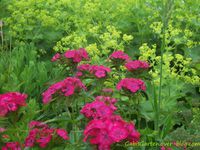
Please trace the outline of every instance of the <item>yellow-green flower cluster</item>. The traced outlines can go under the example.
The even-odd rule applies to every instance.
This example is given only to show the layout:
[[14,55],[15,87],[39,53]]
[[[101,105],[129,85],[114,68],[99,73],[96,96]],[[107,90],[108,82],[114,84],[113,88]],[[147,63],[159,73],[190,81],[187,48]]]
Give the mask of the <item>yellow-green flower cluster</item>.
[[[87,26],[86,30],[90,31],[88,32],[77,32],[69,35],[63,38],[59,41],[57,42],[55,47],[54,48],[55,51],[59,51],[62,52],[67,50],[68,49],[75,49],[79,47],[85,47],[87,50],[91,58],[91,60],[95,62],[99,60],[102,55],[106,56],[110,54],[113,50],[123,50],[126,43],[130,42],[133,38],[131,35],[123,34],[113,26],[107,26],[106,29],[102,29],[100,25],[98,26],[99,25],[92,26],[91,24]],[[92,38],[94,42],[94,43],[89,42]]]
[[[191,58],[185,58],[183,55],[179,54],[175,54],[173,55],[170,51],[169,53],[168,51],[163,54],[163,65],[162,69],[163,73],[163,78],[170,79],[177,78],[182,79],[188,83],[195,84],[199,85],[200,83],[200,78],[199,78],[195,69],[191,68],[192,60]],[[149,72],[149,73],[152,77],[156,83],[159,83],[160,67],[161,57],[156,55],[156,45],[153,45],[151,49],[147,44],[148,43],[145,43],[139,48],[141,56],[138,58],[141,60],[149,61],[152,68]]]

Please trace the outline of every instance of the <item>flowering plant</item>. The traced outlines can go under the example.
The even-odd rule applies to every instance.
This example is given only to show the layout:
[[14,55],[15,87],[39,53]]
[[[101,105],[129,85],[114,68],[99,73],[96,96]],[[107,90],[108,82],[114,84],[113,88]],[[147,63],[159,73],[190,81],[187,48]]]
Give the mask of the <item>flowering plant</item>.
[[[124,108],[120,106],[120,97],[114,95],[122,89],[125,91],[129,91],[128,96],[132,102],[133,95],[146,90],[145,82],[140,79],[134,78],[124,78],[118,81],[118,84],[113,87],[103,87],[107,81],[108,83],[113,72],[111,71],[110,66],[114,69],[118,66],[112,65],[121,59],[125,62],[120,65],[123,65],[131,61],[128,55],[121,51],[115,51],[108,59],[117,60],[104,65],[91,64],[89,61],[89,56],[86,50],[82,48],[79,49],[66,51],[64,54],[58,53],[51,59],[52,62],[56,62],[64,67],[71,67],[70,73],[68,73],[69,77],[50,85],[42,94],[42,100],[43,104],[42,111],[37,112],[42,116],[44,114],[48,118],[54,118],[49,120],[27,120],[25,126],[29,127],[23,132],[27,133],[23,136],[24,142],[20,141],[19,142],[15,139],[11,140],[5,144],[4,149],[8,149],[14,147],[18,149],[32,147],[47,148],[51,148],[59,144],[65,143],[66,140],[70,142],[66,143],[67,144],[71,143],[71,138],[75,138],[75,141],[82,137],[86,143],[89,139],[90,144],[95,145],[100,150],[111,149],[111,146],[117,143],[122,143],[126,141],[134,142],[138,142],[140,138],[140,134],[136,129],[133,117],[129,117],[129,123],[122,118],[127,116],[120,114]],[[7,113],[10,111],[15,111],[21,106],[26,106],[25,101],[28,95],[15,92],[8,92],[10,93],[1,94],[0,98],[1,114],[2,117],[7,117]],[[10,135],[5,136],[8,129],[5,125],[6,129],[2,128],[3,138],[10,138]],[[77,129],[85,130],[84,131],[82,136],[77,137]],[[89,84],[86,82],[88,78],[96,84]],[[46,122],[50,122],[53,127],[50,127]],[[16,119],[20,121],[20,117],[16,115]],[[82,62],[86,60],[86,65]],[[54,127],[55,125],[59,125],[59,127]],[[119,55],[123,53],[123,57]],[[85,120],[83,116],[87,117]],[[86,125],[85,129],[82,128]],[[59,121],[59,124],[55,123]]]

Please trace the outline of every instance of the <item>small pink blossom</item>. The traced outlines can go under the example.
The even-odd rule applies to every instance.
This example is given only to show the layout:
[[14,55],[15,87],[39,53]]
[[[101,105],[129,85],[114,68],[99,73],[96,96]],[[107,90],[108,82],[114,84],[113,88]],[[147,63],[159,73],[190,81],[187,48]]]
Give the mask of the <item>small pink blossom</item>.
[[98,145],[98,149],[105,150],[103,149],[110,150],[111,145],[117,142],[122,142],[120,141],[127,140],[137,142],[139,141],[140,136],[139,132],[136,131],[133,124],[132,126],[129,125],[134,123],[128,123],[123,120],[120,116],[114,115],[106,118],[95,119],[90,121],[86,127],[84,131],[84,141],[88,141],[86,140],[89,139],[90,143]]
[[78,63],[82,61],[83,60],[89,60],[89,57],[87,51],[83,48],[81,48],[77,50],[69,50],[65,52],[64,56],[69,59],[73,59],[71,60],[75,63]]
[[133,60],[135,61],[130,61],[125,64],[125,67],[130,71],[134,71],[140,69],[148,69],[149,68],[149,64],[147,62],[138,60]]
[[30,130],[28,135],[25,140],[25,146],[28,147],[34,147],[35,144],[38,144],[41,148],[45,148],[51,141],[54,137],[55,135],[57,139],[58,135],[60,137],[62,137],[62,139],[67,140],[69,139],[67,131],[66,131],[63,129],[59,129],[51,128],[46,124],[42,122],[36,121],[31,121],[29,124],[29,128]]
[[52,137],[52,135],[51,134],[53,133],[50,133],[46,136],[43,136],[39,137],[36,141],[39,145],[41,148],[45,148],[50,141],[51,141]]
[[130,60],[130,57],[122,51],[120,50],[114,52],[108,57],[112,60],[121,60],[126,61]]
[[104,102],[100,101],[94,101],[90,103],[88,103],[81,109],[81,113],[84,115],[86,116],[84,117],[91,118],[97,118],[108,117],[113,114],[114,110],[109,106],[107,106]]
[[7,142],[5,146],[2,147],[2,150],[21,150],[21,148],[19,142]]
[[65,79],[52,85],[44,92],[43,91],[42,97],[43,95],[43,103],[46,104],[50,102],[52,98],[53,94],[58,93],[65,96],[69,96],[73,95],[76,91],[78,92],[82,89],[86,90],[86,89],[85,85],[81,82],[81,80],[75,77],[69,77]]
[[123,79],[118,83],[116,87],[118,89],[116,90],[121,90],[122,88],[127,90],[133,93],[135,93],[140,90],[141,90],[145,91],[146,89],[145,83],[140,79],[130,78],[125,78]]
[[56,132],[59,136],[65,140],[68,140],[69,139],[67,131],[63,129],[57,129]]
[[79,65],[77,68],[78,72],[77,71],[77,76],[82,76],[84,72],[85,73],[89,73],[93,75],[98,78],[102,78],[106,77],[109,72],[111,72],[111,69],[102,65],[98,66],[98,65],[82,64],[83,65]]
[[31,136],[28,136],[25,140],[25,146],[28,147],[33,147],[35,142],[35,138],[37,137],[33,136],[29,135]]
[[1,127],[0,128],[0,133],[4,133],[2,132],[6,131],[6,129]]
[[102,65],[98,66],[99,65],[94,65],[90,67],[90,73],[93,74],[98,78],[102,78],[106,77],[109,72],[111,72],[111,69]]
[[59,58],[60,60],[61,55],[58,53],[57,53],[52,57],[51,61],[54,62],[58,60]]
[[25,103],[27,96],[26,94],[22,94],[17,92],[7,92],[9,93],[0,94],[0,116],[2,116],[2,117],[6,115],[9,112],[17,111],[20,106],[26,106],[26,101]]
[[113,111],[117,110],[117,107],[115,107],[115,103],[118,101],[116,99],[108,96],[97,96],[95,99],[95,101],[102,101],[103,102],[113,110],[115,110]]

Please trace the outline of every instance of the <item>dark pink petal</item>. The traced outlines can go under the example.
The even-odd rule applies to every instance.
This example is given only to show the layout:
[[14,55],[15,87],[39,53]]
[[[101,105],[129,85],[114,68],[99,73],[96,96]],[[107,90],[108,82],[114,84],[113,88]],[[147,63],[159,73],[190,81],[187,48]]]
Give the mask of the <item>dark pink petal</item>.
[[56,60],[60,59],[61,55],[58,53],[56,53],[51,60],[53,62],[58,61]]
[[58,129],[57,128],[56,133],[65,140],[68,140],[69,139],[67,131],[63,129]]
[[33,147],[35,142],[35,137],[33,136],[28,136],[25,140],[25,146],[28,147]]

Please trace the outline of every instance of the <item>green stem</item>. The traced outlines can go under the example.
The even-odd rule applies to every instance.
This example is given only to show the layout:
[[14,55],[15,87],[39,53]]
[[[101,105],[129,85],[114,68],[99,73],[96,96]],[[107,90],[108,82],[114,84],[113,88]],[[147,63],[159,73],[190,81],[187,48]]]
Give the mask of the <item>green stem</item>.
[[4,46],[3,39],[4,41],[3,34],[3,27],[1,25],[1,37],[2,47],[2,51]]
[[158,108],[157,111],[158,109],[157,124],[157,129],[160,137],[159,123],[158,125],[159,122],[160,114],[160,108],[162,96],[162,85],[163,77],[162,79],[163,71],[163,53],[165,49],[166,45],[165,40],[166,37],[165,34],[168,23],[168,20],[170,16],[172,8],[173,0],[171,0],[168,2],[164,3],[165,1],[163,0],[162,2],[163,12],[163,16],[162,20],[163,24],[162,35],[163,35],[162,39],[161,52],[160,69],[160,77],[159,92],[158,104]]
[[140,108],[139,103],[139,101],[138,96],[136,100],[137,100],[137,113],[138,125],[138,129],[140,129],[141,118],[140,117],[140,111],[139,106]]

